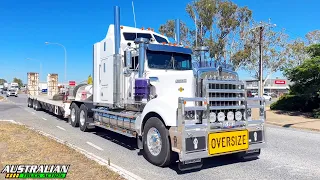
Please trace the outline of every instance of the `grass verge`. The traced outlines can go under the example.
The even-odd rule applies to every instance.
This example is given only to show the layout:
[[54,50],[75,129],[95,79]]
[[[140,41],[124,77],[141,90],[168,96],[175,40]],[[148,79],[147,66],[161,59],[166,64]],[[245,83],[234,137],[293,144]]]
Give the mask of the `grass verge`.
[[71,165],[66,179],[77,179],[94,180],[99,179],[118,180],[123,179],[120,175],[100,165],[94,161],[87,158],[85,156],[70,148],[53,140],[39,134],[23,126],[15,124],[3,122],[0,122],[0,171],[7,164],[69,164]]

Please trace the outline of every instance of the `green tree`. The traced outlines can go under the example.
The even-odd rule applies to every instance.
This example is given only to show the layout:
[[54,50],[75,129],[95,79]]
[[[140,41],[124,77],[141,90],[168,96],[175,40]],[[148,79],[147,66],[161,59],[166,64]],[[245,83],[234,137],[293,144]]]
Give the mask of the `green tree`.
[[[184,23],[182,23],[182,31],[181,36],[183,41],[186,41],[194,48],[201,45],[208,46],[210,50],[209,58],[215,58],[218,60],[225,60],[230,58],[234,52],[239,49],[238,46],[239,43],[234,43],[240,41],[243,32],[249,25],[251,20],[252,12],[246,7],[240,7],[230,1],[222,0],[197,0],[192,2],[187,5],[186,10],[191,19],[195,22],[195,28],[185,27]],[[166,32],[174,32],[174,25],[173,20],[169,20],[166,24],[160,26],[159,31],[163,33],[172,37],[172,34]]]
[[0,79],[0,85],[4,85],[2,84],[6,83],[8,82],[4,79]]
[[286,63],[283,68],[292,68],[302,64],[302,63],[305,59],[309,58],[308,52],[307,51],[307,47],[305,43],[302,39],[299,38],[295,40],[287,45],[286,50],[287,58]]
[[23,84],[22,80],[15,77],[13,80],[13,82],[18,83],[19,88],[23,86]]
[[320,30],[315,30],[310,32],[309,32],[305,35],[307,36],[305,36],[308,41],[310,45],[315,44],[316,44],[320,43]]
[[[161,25],[159,29],[159,32],[170,38],[175,38],[175,21],[173,20],[168,20],[165,24]],[[184,22],[180,20],[180,40],[183,44],[190,45],[190,41],[188,40],[189,36],[189,30],[185,23]]]
[[[288,35],[284,32],[283,28],[281,31],[275,31],[271,25],[270,27],[270,23],[260,22],[264,27],[263,35],[262,40],[262,48],[263,52],[262,56],[263,58],[264,84],[271,74],[281,69],[286,64],[287,56],[286,52]],[[238,67],[249,72],[253,78],[259,78],[259,63],[260,55],[259,46],[260,38],[259,23],[253,23],[253,27],[258,27],[245,32],[244,37],[244,48],[233,55],[233,64]]]
[[307,50],[310,54],[311,58],[306,60],[300,65],[296,67],[292,68],[285,69],[285,74],[288,79],[294,83],[290,88],[292,94],[308,96],[309,97],[315,97],[319,96],[320,88],[320,44],[316,44],[308,47]]

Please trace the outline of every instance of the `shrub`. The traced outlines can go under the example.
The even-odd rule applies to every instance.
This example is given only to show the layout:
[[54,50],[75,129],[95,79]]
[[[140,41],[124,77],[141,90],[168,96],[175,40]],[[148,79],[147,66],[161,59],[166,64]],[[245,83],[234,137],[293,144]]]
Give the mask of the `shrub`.
[[320,108],[316,109],[315,109],[313,113],[313,116],[316,118],[320,118]]
[[315,109],[319,108],[319,103],[320,103],[318,98],[310,98],[306,96],[288,95],[284,95],[280,97],[279,100],[271,104],[270,107],[271,110],[277,110],[294,111],[311,112]]

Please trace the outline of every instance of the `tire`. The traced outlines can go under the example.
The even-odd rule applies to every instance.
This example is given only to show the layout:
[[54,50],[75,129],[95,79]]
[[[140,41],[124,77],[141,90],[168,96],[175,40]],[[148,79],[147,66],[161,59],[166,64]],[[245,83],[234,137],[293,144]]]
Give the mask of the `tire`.
[[79,107],[76,105],[78,104],[72,103],[70,110],[69,123],[70,123],[72,127],[78,127],[79,125]]
[[28,106],[29,108],[33,108],[33,100],[29,98],[28,102]]
[[79,116],[79,122],[80,130],[84,132],[85,132],[89,131],[88,124],[88,109],[83,103],[80,107]]
[[[147,121],[144,127],[143,134],[143,143],[144,157],[151,163],[157,166],[164,167],[168,166],[171,162],[172,156],[171,147],[169,139],[169,134],[168,130],[159,118],[155,117],[150,117]],[[149,130],[154,132],[156,137],[160,134],[161,146],[159,147],[160,151],[161,152],[154,152],[152,153],[148,147],[148,141],[151,142],[148,139],[148,134]],[[149,132],[149,139],[151,134]]]
[[38,111],[41,110],[41,106],[39,102],[35,100],[34,103],[34,107],[33,105],[34,110]]

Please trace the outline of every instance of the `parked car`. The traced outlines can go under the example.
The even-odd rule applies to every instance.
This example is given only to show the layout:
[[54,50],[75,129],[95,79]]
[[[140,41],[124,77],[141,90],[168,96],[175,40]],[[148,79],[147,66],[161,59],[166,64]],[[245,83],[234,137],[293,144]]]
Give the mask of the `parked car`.
[[5,93],[4,92],[3,88],[0,88],[0,89],[1,94]]
[[[265,99],[266,100],[271,101],[272,99],[272,97],[266,93],[264,93],[263,96]],[[257,95],[254,95],[254,97],[258,97],[258,93]]]
[[266,93],[264,93],[263,96],[265,99],[266,100],[267,100],[271,101],[272,99],[271,95],[269,95]]

